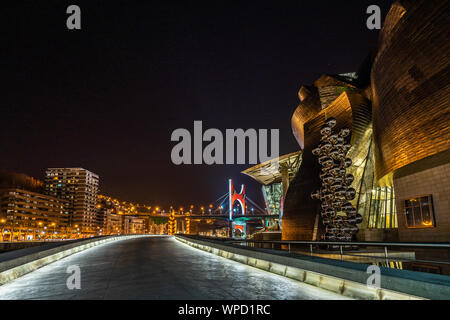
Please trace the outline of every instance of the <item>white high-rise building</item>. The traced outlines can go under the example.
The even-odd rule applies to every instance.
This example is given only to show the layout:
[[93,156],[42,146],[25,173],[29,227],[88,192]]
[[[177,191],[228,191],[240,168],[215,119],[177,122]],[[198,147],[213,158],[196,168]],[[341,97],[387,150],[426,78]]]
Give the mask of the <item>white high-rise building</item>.
[[83,168],[49,168],[46,170],[45,185],[45,190],[46,194],[69,201],[69,226],[73,228],[75,227],[79,228],[81,232],[94,233],[98,231],[99,224],[97,218],[97,199],[99,191],[99,176]]

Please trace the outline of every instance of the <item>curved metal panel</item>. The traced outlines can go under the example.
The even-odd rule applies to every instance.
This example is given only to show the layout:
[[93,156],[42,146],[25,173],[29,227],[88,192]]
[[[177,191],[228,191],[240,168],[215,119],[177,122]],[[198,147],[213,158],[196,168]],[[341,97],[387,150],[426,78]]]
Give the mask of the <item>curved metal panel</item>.
[[446,1],[399,1],[391,8],[380,35],[380,48],[373,65],[371,76],[373,92],[373,112],[374,140],[377,148],[375,155],[376,162],[375,169],[376,178],[380,179],[386,175],[406,165],[450,148],[450,83],[450,68],[449,64],[450,46],[448,39],[450,2]]

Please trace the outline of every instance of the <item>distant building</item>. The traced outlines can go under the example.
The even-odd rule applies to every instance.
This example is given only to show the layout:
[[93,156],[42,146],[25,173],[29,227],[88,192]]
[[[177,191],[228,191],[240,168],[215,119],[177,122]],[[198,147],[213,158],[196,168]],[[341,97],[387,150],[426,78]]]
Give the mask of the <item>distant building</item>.
[[115,213],[110,213],[106,214],[104,222],[103,229],[104,234],[108,235],[113,234],[122,234],[123,232],[123,217],[120,215]]
[[118,203],[115,203],[107,197],[100,195],[98,196],[97,213],[97,218],[101,226],[100,230],[103,235],[116,234],[123,234],[123,217],[119,214],[120,208]]
[[81,233],[97,233],[101,227],[98,219],[97,210],[97,198],[99,190],[99,176],[83,168],[50,168],[46,170],[45,185],[45,190],[46,194],[63,199],[68,201],[69,205],[69,225],[72,227],[76,225],[80,228]]
[[59,234],[65,233],[67,225],[67,202],[61,199],[38,193],[18,188],[9,188],[5,189],[0,189],[0,215],[1,225],[4,235],[1,240],[33,240],[47,238],[57,238]]
[[148,219],[132,216],[123,216],[123,229],[125,234],[140,234],[148,232],[146,231],[147,227]]

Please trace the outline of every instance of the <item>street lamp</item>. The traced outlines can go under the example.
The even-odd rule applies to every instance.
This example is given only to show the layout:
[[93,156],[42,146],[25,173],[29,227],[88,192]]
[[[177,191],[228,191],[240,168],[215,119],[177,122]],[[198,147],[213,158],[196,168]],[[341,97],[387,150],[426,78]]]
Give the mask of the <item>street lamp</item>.
[[56,224],[56,222],[55,224],[54,222],[50,225],[53,226],[53,229],[52,240],[55,234]]
[[75,234],[74,237],[77,238],[78,238],[78,236],[77,232],[79,229],[78,228],[78,224],[75,224],[74,226],[75,230]]
[[43,226],[43,222],[39,221],[41,222],[38,222],[38,229],[39,241],[41,238],[41,231],[42,233],[41,227]]

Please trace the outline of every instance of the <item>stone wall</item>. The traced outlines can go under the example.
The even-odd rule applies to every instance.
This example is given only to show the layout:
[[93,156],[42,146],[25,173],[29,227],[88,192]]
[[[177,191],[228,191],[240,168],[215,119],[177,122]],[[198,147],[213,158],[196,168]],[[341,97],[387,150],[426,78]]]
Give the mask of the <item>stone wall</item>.
[[[450,163],[441,165],[404,176],[400,178],[394,178],[394,184],[396,195],[396,203],[398,216],[399,234],[399,240],[403,242],[448,242],[450,239]],[[428,195],[432,194],[435,220],[435,227],[431,228],[407,228],[406,222],[404,201],[410,198]]]

